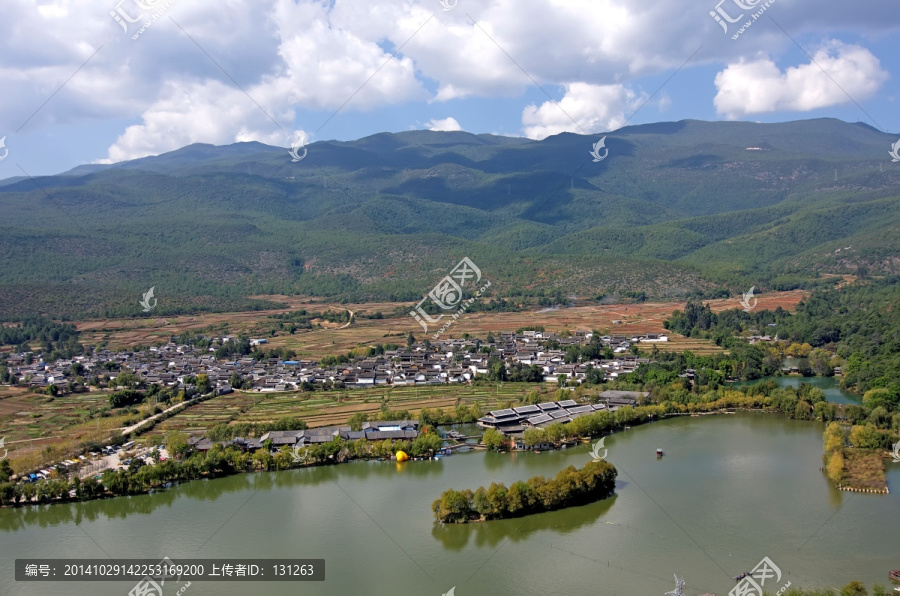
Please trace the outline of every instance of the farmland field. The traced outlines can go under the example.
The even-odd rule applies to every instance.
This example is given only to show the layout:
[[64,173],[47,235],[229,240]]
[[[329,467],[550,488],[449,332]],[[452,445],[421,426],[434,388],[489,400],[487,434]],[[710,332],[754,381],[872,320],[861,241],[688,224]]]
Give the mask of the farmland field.
[[[366,412],[372,418],[377,416],[383,403],[392,410],[408,410],[414,417],[423,407],[451,409],[460,404],[467,406],[476,403],[485,411],[496,409],[506,402],[511,401],[518,405],[520,398],[539,386],[525,383],[503,383],[490,385],[476,385],[356,389],[340,391],[294,392],[273,393],[241,392],[218,397],[194,406],[160,423],[146,435],[163,434],[171,429],[201,434],[216,423],[237,421],[244,422],[264,422],[287,416],[300,417],[310,428],[343,424],[356,412]],[[546,392],[554,391],[555,387],[540,386]]]
[[[115,319],[79,322],[77,326],[87,343],[106,342],[108,348],[132,347],[136,344],[151,345],[163,342],[170,336],[186,332],[230,334],[243,333],[268,338],[269,347],[285,347],[295,350],[300,358],[318,359],[325,355],[345,353],[354,347],[374,343],[403,343],[407,334],[411,332],[421,340],[438,330],[432,327],[426,334],[412,317],[369,319],[358,316],[378,312],[388,313],[397,308],[408,309],[413,303],[385,303],[334,305],[302,298],[279,296],[258,296],[271,300],[289,304],[291,308],[269,311],[213,314],[159,318]],[[662,323],[673,311],[685,307],[683,302],[577,306],[555,310],[536,310],[507,313],[483,312],[466,313],[452,325],[445,336],[458,337],[465,333],[483,337],[489,332],[513,331],[522,327],[540,325],[549,331],[572,331],[596,329],[608,334],[629,335],[666,332]],[[282,332],[272,337],[273,320],[268,315],[290,312],[301,308],[319,312],[350,310],[357,313],[357,318],[347,327],[337,323],[321,322],[321,328],[289,334]],[[795,290],[787,292],[773,292],[759,295],[757,309],[781,308],[792,311],[804,296],[804,291]],[[682,347],[674,336],[675,345],[660,344],[660,349],[689,349],[703,353],[721,351],[709,341],[691,340]],[[707,301],[715,312],[739,307],[738,300],[733,298]]]
[[63,457],[75,452],[80,444],[87,441],[105,441],[115,429],[123,426],[125,421],[135,416],[126,414],[104,417],[99,416],[99,409],[108,406],[108,393],[97,391],[70,394],[54,398],[47,395],[30,392],[23,388],[4,388],[0,393],[0,438],[4,438],[9,459],[14,469],[32,467]]
[[[145,431],[144,438],[175,429],[200,434],[215,424],[234,421],[263,422],[290,415],[304,419],[310,427],[343,424],[357,411],[376,415],[384,403],[392,410],[408,409],[414,417],[421,408],[449,408],[476,403],[485,411],[496,409],[509,401],[518,403],[521,396],[533,389],[534,385],[507,383],[498,386],[482,385],[379,388],[336,391],[261,393],[235,392],[195,404]],[[327,354],[343,354],[355,347],[375,343],[405,343],[406,334],[413,332],[419,340],[428,337],[411,317],[377,319],[357,318],[349,326],[321,321],[319,328],[292,334],[282,333],[273,336],[263,331],[272,327],[270,315],[304,308],[310,311],[350,310],[358,314],[393,311],[399,307],[409,308],[408,303],[390,303],[334,305],[297,297],[267,296],[263,297],[289,305],[288,309],[161,318],[113,319],[78,322],[84,344],[103,342],[111,349],[157,344],[186,331],[201,333],[246,333],[269,337],[268,347],[285,347],[295,350],[300,358],[318,359]],[[17,388],[0,388],[0,438],[4,438],[14,468],[29,467],[68,456],[84,441],[107,441],[114,431],[138,420],[134,414],[102,417],[97,412],[107,404],[108,393],[93,391],[52,398]],[[673,310],[684,308],[682,302],[617,305],[591,305],[551,310],[508,313],[467,313],[456,321],[444,337],[458,337],[465,333],[481,336],[539,324],[549,331],[599,330],[604,333],[628,336],[645,333],[664,333],[663,322]],[[713,342],[671,335],[668,342],[640,345],[645,351],[655,346],[664,351],[691,351],[702,355],[722,351]],[[757,308],[793,310],[805,294],[800,291],[760,294]],[[715,312],[738,307],[736,299],[708,301]],[[555,386],[543,387],[541,391],[554,392]]]

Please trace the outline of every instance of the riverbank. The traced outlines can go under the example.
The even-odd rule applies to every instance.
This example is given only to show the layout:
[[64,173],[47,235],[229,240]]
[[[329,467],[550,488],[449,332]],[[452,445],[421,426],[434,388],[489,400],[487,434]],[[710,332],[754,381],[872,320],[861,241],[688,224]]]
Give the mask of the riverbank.
[[[488,487],[492,482],[510,484],[536,476],[551,478],[570,465],[580,469],[593,458],[587,445],[542,452],[476,452],[429,461],[399,463],[390,461],[312,466],[275,473],[250,473],[184,483],[147,495],[58,505],[0,510],[0,531],[4,543],[26,547],[36,556],[52,558],[104,557],[98,547],[130,557],[277,558],[285,555],[326,559],[333,571],[325,582],[303,584],[310,596],[363,593],[373,596],[397,594],[443,594],[455,585],[457,594],[553,592],[579,594],[603,592],[613,594],[662,594],[674,588],[669,568],[685,579],[690,592],[725,594],[735,585],[731,577],[750,569],[766,554],[795,585],[840,587],[852,579],[884,584],[887,570],[897,568],[894,546],[900,523],[895,513],[900,495],[858,495],[833,489],[820,472],[823,424],[739,411],[736,415],[669,418],[606,437],[607,459],[619,470],[615,495],[595,503],[519,518],[467,524],[435,524],[429,505],[444,489]],[[12,560],[0,561],[0,593],[40,596],[48,584],[34,584],[33,592],[13,581]],[[72,596],[115,596],[123,594],[119,583],[70,583],[65,590]],[[284,583],[260,582],[253,585],[255,596],[277,596],[284,593]],[[900,466],[891,465],[888,479],[900,483]],[[220,583],[195,587],[211,595]],[[709,519],[727,520],[727,532]],[[667,454],[659,461],[654,451],[661,446]]]
[[[359,460],[385,459],[400,450],[416,457],[429,457],[443,447],[441,438],[432,432],[431,438],[424,434],[414,441],[349,441],[336,437],[331,441],[310,446],[296,453],[285,447],[275,453],[261,448],[252,453],[231,445],[214,444],[209,451],[191,454],[182,461],[170,460],[147,466],[139,465],[120,472],[106,471],[100,479],[90,478],[83,482],[41,481],[35,484],[0,484],[0,505],[9,506],[61,502],[72,499],[83,500],[125,495],[136,495],[163,488],[167,483],[224,476],[248,472],[278,470]],[[787,418],[832,421],[843,407],[828,403],[811,387],[769,389],[765,384],[739,390],[724,388],[702,394],[685,394],[682,401],[672,401],[635,407],[622,407],[613,412],[602,410],[578,417],[564,425],[559,423],[529,431],[529,447],[545,445],[557,448],[568,442],[599,437],[633,426],[674,416],[747,411],[782,412]],[[847,405],[846,409],[856,409],[862,414],[865,408]]]

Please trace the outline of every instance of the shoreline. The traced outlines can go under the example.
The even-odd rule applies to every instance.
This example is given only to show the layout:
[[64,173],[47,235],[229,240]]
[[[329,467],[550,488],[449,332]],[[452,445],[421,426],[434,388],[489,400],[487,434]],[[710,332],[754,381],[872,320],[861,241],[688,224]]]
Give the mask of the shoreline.
[[[71,496],[59,498],[58,496],[45,501],[37,501],[35,496],[31,502],[18,502],[9,506],[4,498],[0,509],[15,509],[47,505],[78,503],[162,492],[173,485],[186,483],[197,480],[209,480],[242,474],[249,474],[263,472],[277,472],[323,466],[339,465],[357,462],[382,461],[397,461],[393,458],[375,457],[348,457],[342,461],[334,456],[325,461],[312,463],[302,463],[281,468],[269,469],[245,469],[228,472],[221,470],[211,472],[201,473],[197,476],[185,478],[173,478],[142,490],[120,494],[110,494],[108,489],[104,494],[82,498]],[[726,407],[710,411],[701,412],[673,412],[661,414],[658,418],[651,416],[642,421],[635,420],[628,424],[628,429],[680,416],[715,415],[726,415],[747,412],[767,414],[781,413],[779,409]],[[611,432],[574,439],[574,443],[585,443],[626,430],[623,425]],[[562,450],[563,442],[560,446],[542,450],[528,449],[506,449],[497,453],[518,453]],[[469,446],[472,452],[489,450],[482,444],[476,445],[460,444],[455,447]],[[433,453],[429,458],[410,457],[410,461],[435,461]],[[66,481],[52,479],[29,484],[34,487],[41,483],[62,482]],[[126,477],[132,475],[125,470],[115,470],[115,474]],[[171,462],[182,465],[191,458],[179,460],[168,460],[164,463]],[[660,408],[659,403],[638,408]]]

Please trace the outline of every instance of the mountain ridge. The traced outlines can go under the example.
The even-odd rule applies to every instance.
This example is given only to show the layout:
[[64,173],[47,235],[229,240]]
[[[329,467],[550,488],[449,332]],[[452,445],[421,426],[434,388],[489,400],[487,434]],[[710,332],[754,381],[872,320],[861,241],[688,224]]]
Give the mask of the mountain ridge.
[[[900,245],[889,232],[900,227],[900,170],[886,155],[895,138],[864,124],[824,118],[780,123],[680,121],[635,125],[600,135],[563,133],[541,140],[455,132],[419,131],[380,133],[352,141],[318,141],[307,146],[307,157],[293,164],[286,149],[253,142],[219,146],[195,143],[171,152],[96,169],[80,166],[62,174],[0,184],[0,199],[7,215],[0,244],[5,255],[0,274],[0,313],[22,310],[10,302],[22,287],[46,284],[50,295],[68,292],[72,284],[95,287],[104,296],[122,294],[122,307],[105,299],[95,312],[128,312],[126,293],[151,285],[170,289],[180,307],[203,296],[239,298],[262,293],[302,293],[357,300],[417,299],[464,255],[501,274],[495,277],[495,295],[540,297],[568,290],[583,295],[622,295],[629,291],[664,297],[753,285],[763,289],[788,282],[798,287],[822,283],[822,274],[895,272]],[[604,135],[609,157],[594,163],[588,151]],[[838,244],[860,247],[835,253]],[[615,263],[627,263],[630,271],[618,270]]]

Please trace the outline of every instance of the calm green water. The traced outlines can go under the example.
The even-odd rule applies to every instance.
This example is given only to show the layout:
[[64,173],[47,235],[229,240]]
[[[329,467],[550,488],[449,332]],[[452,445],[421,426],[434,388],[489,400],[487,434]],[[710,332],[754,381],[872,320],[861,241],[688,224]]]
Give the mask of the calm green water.
[[[900,464],[888,464],[892,495],[845,494],[831,488],[821,472],[821,424],[745,412],[737,415],[682,417],[635,428],[607,438],[608,458],[620,471],[617,496],[601,503],[519,519],[458,526],[434,526],[429,505],[444,490],[553,474],[569,464],[580,467],[590,459],[587,445],[551,453],[486,454],[482,452],[451,456],[440,461],[359,463],[189,483],[160,494],[21,510],[0,510],[0,594],[126,595],[134,583],[16,584],[12,579],[14,557],[101,558],[110,555],[139,558],[266,557],[325,558],[327,580],[322,583],[194,583],[184,594],[441,595],[456,587],[455,596],[499,594],[574,594],[659,595],[673,589],[672,572],[687,579],[686,594],[727,593],[735,584],[730,578],[769,556],[794,584],[838,586],[852,579],[886,583],[889,569],[900,567],[900,496]],[[665,458],[656,459],[655,448],[665,449]]]
[[861,404],[861,400],[859,396],[840,388],[839,381],[836,377],[824,377],[818,376],[812,377],[790,376],[770,376],[751,381],[745,381],[732,384],[737,387],[748,386],[767,381],[772,380],[780,387],[799,387],[801,383],[806,383],[823,390],[827,401],[840,404],[853,404],[857,405]]

